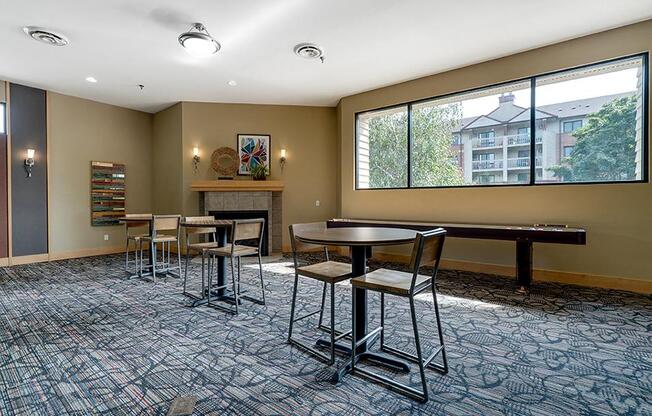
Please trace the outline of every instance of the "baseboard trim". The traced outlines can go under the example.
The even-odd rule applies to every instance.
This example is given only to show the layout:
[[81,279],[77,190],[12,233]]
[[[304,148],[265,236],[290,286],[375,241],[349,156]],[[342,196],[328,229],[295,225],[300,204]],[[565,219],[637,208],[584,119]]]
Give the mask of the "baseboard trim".
[[49,256],[46,252],[45,254],[41,254],[21,256],[14,256],[9,259],[9,265],[21,265],[35,263],[46,262],[49,260]]
[[[552,282],[590,287],[629,291],[648,295],[652,293],[652,281],[641,280],[622,277],[595,275],[583,273],[570,272],[539,269],[534,269],[533,274],[534,281]],[[466,271],[470,272],[491,274],[507,278],[514,278],[516,274],[514,266],[464,261],[449,259],[442,259],[440,265],[441,269]],[[396,254],[392,253],[374,252],[372,257],[377,260],[402,263],[408,263],[410,259],[409,255]]]
[[49,255],[49,261],[63,260],[67,259],[89,257],[102,255],[106,255],[120,253],[124,253],[126,247],[122,246],[111,246],[107,247],[102,247],[69,251],[53,253]]

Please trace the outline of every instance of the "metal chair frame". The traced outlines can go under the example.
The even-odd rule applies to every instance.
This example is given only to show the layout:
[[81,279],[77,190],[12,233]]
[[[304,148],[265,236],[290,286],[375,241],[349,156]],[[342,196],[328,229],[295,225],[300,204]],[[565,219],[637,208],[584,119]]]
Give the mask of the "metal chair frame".
[[[335,343],[339,340],[346,337],[350,337],[352,331],[338,331],[335,327],[335,288],[336,284],[334,281],[330,283],[324,282],[322,291],[321,306],[319,310],[309,312],[299,317],[295,318],[296,306],[296,300],[300,276],[317,280],[313,277],[299,274],[299,263],[297,255],[299,251],[297,248],[293,225],[289,225],[289,231],[292,248],[295,273],[288,336],[288,343],[296,346],[324,361],[331,365],[335,362]],[[293,327],[295,322],[308,318],[317,314],[319,313],[318,329],[322,330],[330,334],[330,356],[326,355],[296,338],[293,338]],[[327,289],[330,285],[330,327],[323,326],[323,318]],[[327,247],[323,246],[325,261],[329,262],[329,255]]]
[[[381,296],[381,321],[380,326],[359,340],[352,336],[351,369],[351,374],[359,373],[374,381],[394,389],[407,396],[423,402],[428,402],[428,389],[425,374],[425,367],[430,368],[442,374],[447,374],[448,368],[436,289],[436,277],[446,234],[445,230],[440,228],[418,234],[414,245],[411,263],[414,265],[412,280],[408,295],[400,295],[379,289],[364,289],[380,292]],[[380,350],[418,364],[422,386],[421,390],[398,382],[377,373],[356,366],[356,349],[361,345],[375,336],[380,330]],[[411,319],[415,338],[416,356],[396,348],[385,345],[384,333],[385,327],[385,309],[384,298],[386,294],[409,298]],[[440,346],[434,349],[428,357],[424,359],[423,356],[418,328],[414,297],[418,294],[430,288],[432,292]],[[437,247],[432,277],[418,286],[416,284],[426,241],[430,238],[440,238],[441,240]],[[353,334],[355,334],[356,310],[355,290],[364,290],[354,287],[356,282],[352,281],[353,287]],[[441,352],[442,364],[432,362]]]
[[[142,235],[131,235],[129,230],[135,228],[141,228],[149,225],[149,221],[145,220],[141,223],[141,222],[135,224],[125,220],[126,247],[125,248],[125,272],[130,273],[129,266],[130,242],[134,240],[134,258],[133,262],[136,269],[134,273],[140,273],[142,269],[142,257],[143,253],[142,248]],[[134,216],[141,216],[141,214],[126,214],[125,217]],[[150,214],[142,214],[145,215],[152,215]]]
[[[230,260],[232,280],[232,288],[234,300],[234,308],[228,308],[211,302],[211,292],[214,290],[227,289],[229,285],[228,282],[221,286],[212,286],[213,271],[217,271],[216,262],[216,258],[221,255],[213,249],[209,249],[204,252],[209,256],[208,263],[208,281],[207,306],[226,311],[236,315],[239,314],[239,310],[240,298],[245,299],[261,305],[266,305],[264,283],[262,269],[262,260],[261,256],[262,246],[262,239],[264,232],[265,220],[261,218],[259,219],[235,220],[231,226],[231,252],[229,256]],[[258,259],[260,284],[262,299],[255,298],[247,295],[243,295],[240,288],[241,284],[241,257],[248,257],[256,255]],[[261,224],[258,237],[250,238],[237,239],[237,226],[247,224],[255,224],[257,223]],[[257,239],[257,247],[255,247],[256,253],[241,255],[235,254],[235,249],[237,241],[252,240]],[[237,258],[237,280],[236,277],[236,269],[234,263],[234,258]]]
[[[187,285],[188,269],[191,258],[190,254],[192,250],[201,251],[202,261],[202,267],[201,271],[202,283],[201,298],[203,299],[205,295],[206,289],[205,281],[206,251],[209,248],[203,248],[200,250],[193,248],[189,238],[194,235],[199,236],[212,235],[217,248],[217,229],[214,227],[207,226],[206,229],[213,229],[212,233],[208,231],[204,232],[200,230],[191,230],[188,228],[185,229],[185,267],[183,285],[183,294],[187,295]],[[186,217],[184,221],[188,222],[194,219],[200,219],[206,217]],[[209,216],[206,218],[214,218]]]
[[[152,264],[143,267],[141,254],[141,259],[140,270],[142,275],[143,268],[152,268],[153,283],[156,283],[156,272],[168,274],[172,269],[178,269],[178,277],[181,278],[181,261],[180,238],[180,227],[181,215],[154,215],[152,221],[152,234],[144,240],[149,240],[150,248],[150,255],[152,260]],[[158,219],[165,219],[168,218],[177,218],[176,235],[176,241],[165,241],[155,242],[156,238],[159,236],[156,221]],[[177,247],[177,266],[173,268],[171,266],[171,243],[176,243]],[[157,244],[161,244],[161,250],[162,260],[159,264],[157,257]],[[159,231],[170,231],[173,229],[163,229]],[[141,252],[142,250],[142,239],[141,241]]]

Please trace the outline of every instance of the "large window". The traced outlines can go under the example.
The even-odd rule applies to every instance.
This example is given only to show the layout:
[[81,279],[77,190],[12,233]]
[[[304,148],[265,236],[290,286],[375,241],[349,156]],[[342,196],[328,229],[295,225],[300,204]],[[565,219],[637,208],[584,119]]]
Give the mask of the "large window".
[[647,54],[529,78],[524,80],[356,114],[356,185],[357,189],[426,187],[488,186],[575,183],[634,182],[647,180]]

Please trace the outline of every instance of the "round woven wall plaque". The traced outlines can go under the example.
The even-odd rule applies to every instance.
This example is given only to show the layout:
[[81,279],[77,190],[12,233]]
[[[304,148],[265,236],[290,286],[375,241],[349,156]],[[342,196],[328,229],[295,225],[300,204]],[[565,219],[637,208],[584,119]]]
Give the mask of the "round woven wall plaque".
[[214,151],[211,157],[211,167],[216,171],[219,176],[230,177],[234,177],[238,170],[238,154],[233,148],[227,147],[220,147]]

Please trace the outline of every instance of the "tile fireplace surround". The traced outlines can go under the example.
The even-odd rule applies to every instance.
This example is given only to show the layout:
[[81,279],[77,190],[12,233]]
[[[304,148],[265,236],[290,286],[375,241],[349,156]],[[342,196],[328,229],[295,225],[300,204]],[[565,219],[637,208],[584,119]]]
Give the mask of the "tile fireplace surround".
[[264,184],[257,184],[252,181],[235,181],[204,181],[192,185],[192,189],[199,192],[199,201],[200,211],[205,215],[210,215],[210,212],[219,211],[267,211],[268,243],[272,253],[282,252],[282,191],[283,185],[273,181],[268,181]]

